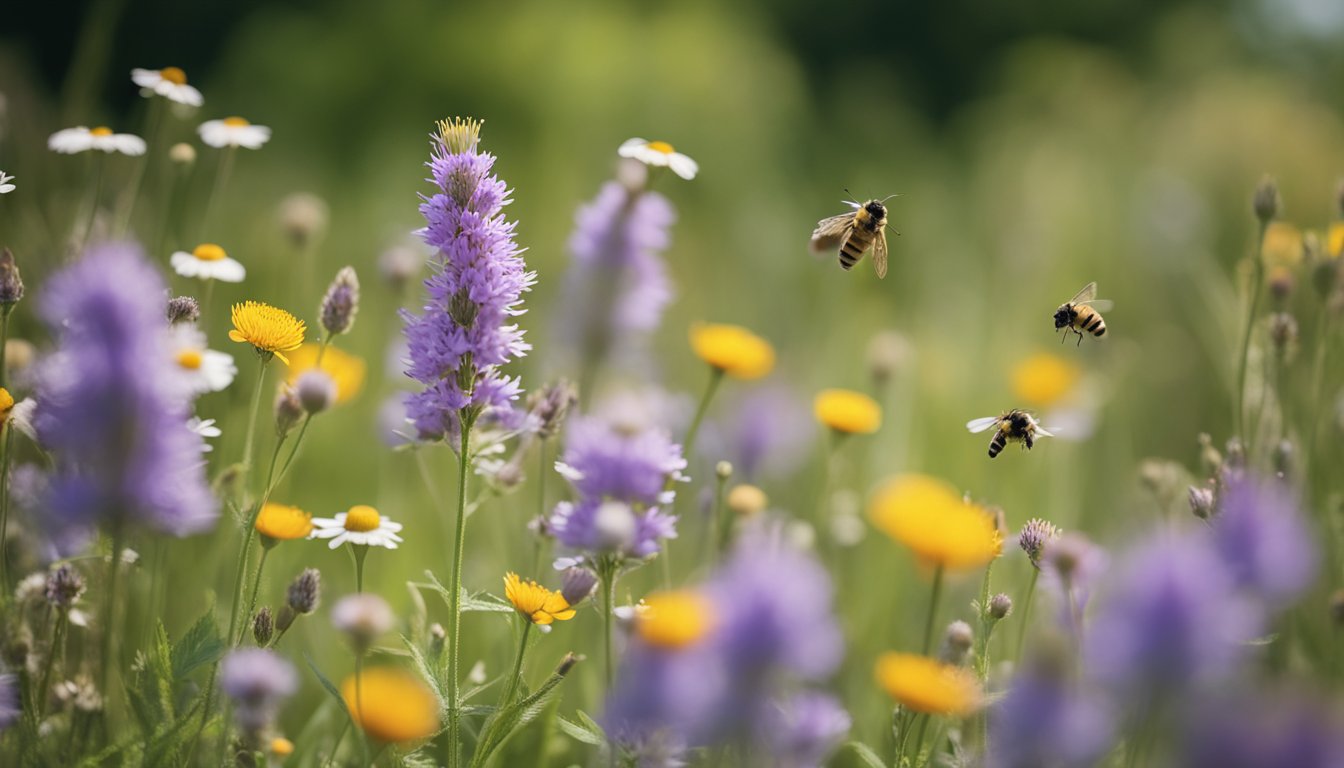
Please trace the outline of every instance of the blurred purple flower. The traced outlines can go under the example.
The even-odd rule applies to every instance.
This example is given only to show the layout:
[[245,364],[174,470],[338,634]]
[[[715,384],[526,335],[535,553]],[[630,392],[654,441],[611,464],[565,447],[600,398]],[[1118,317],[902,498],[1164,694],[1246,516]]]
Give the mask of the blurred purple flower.
[[576,551],[598,555],[614,554],[623,557],[642,559],[651,556],[659,551],[662,540],[676,537],[676,517],[666,513],[657,507],[637,511],[624,502],[595,499],[586,499],[576,502],[559,502],[548,521],[549,530],[562,545]]
[[0,733],[12,726],[22,715],[19,698],[19,691],[17,681],[17,676],[11,673],[1,673],[0,678]]
[[852,724],[850,716],[834,697],[814,692],[804,692],[769,704],[756,739],[766,747],[771,759],[770,765],[780,768],[818,768],[837,747],[848,733]]
[[806,459],[814,444],[816,429],[809,405],[786,386],[768,385],[747,395],[732,412],[730,424],[720,439],[724,444],[713,454],[730,457],[737,475],[749,482],[763,475],[783,477],[795,472]]
[[424,282],[429,295],[422,314],[403,313],[409,360],[407,374],[426,388],[407,397],[407,412],[422,438],[458,442],[463,411],[511,410],[521,390],[518,378],[507,378],[498,368],[530,350],[513,318],[521,314],[522,293],[534,285],[535,273],[528,272],[514,239],[514,223],[506,221],[501,210],[509,202],[506,184],[491,173],[495,157],[477,150],[479,123],[456,121],[442,123],[429,164],[432,180],[441,190],[426,198],[419,208],[427,223],[419,234],[436,252],[431,261],[435,273]]
[[296,672],[291,664],[274,652],[258,648],[234,650],[222,660],[220,670],[220,689],[233,701],[235,718],[241,730],[252,733],[260,732],[273,722],[281,702],[296,692],[298,683]]
[[1078,684],[1062,668],[1061,659],[1038,658],[1030,661],[1014,679],[1003,699],[994,704],[989,714],[991,751],[986,755],[988,768],[1081,768],[1094,765],[1107,750],[1112,738],[1112,718],[1096,692]]
[[83,259],[52,278],[43,296],[42,315],[60,342],[57,352],[44,361],[40,375],[43,394],[36,417],[38,430],[57,461],[48,501],[56,529],[122,520],[181,536],[209,529],[217,519],[217,502],[206,484],[202,438],[187,427],[189,414],[185,383],[166,353],[165,283],[136,247],[129,245],[104,245],[90,251]]
[[614,350],[627,351],[659,324],[665,307],[674,295],[660,254],[669,244],[668,230],[677,217],[669,201],[655,192],[632,191],[618,182],[607,182],[593,201],[580,207],[576,214],[576,228],[568,242],[574,260],[565,278],[565,297],[560,325],[564,332],[567,345],[578,350],[586,364],[594,366]]
[[1276,607],[1282,607],[1309,586],[1315,576],[1319,555],[1292,490],[1279,483],[1243,479],[1234,483],[1222,495],[1220,512],[1211,520],[1214,545],[1239,588]]
[[1324,702],[1264,695],[1261,691],[1242,696],[1220,696],[1206,706],[1198,707],[1196,721],[1188,730],[1180,764],[1189,768],[1267,768],[1273,766],[1290,766],[1294,768],[1336,768],[1344,764],[1344,721]]
[[[1082,623],[1092,591],[1109,565],[1108,553],[1081,534],[1072,532],[1054,537],[1045,535],[1042,541],[1043,553],[1039,555],[1042,563],[1043,587],[1054,596],[1059,604],[1059,622],[1077,636],[1081,636],[1083,631]],[[1026,535],[1036,522],[1046,527],[1053,527],[1042,521],[1030,521],[1021,534]],[[1038,534],[1045,534],[1045,528],[1039,528]]]
[[614,499],[634,505],[650,506],[669,503],[674,493],[665,490],[669,479],[682,480],[681,471],[687,466],[681,449],[664,430],[654,427],[632,430],[592,416],[574,416],[569,423],[564,451],[555,469],[568,479],[581,496],[587,499]]

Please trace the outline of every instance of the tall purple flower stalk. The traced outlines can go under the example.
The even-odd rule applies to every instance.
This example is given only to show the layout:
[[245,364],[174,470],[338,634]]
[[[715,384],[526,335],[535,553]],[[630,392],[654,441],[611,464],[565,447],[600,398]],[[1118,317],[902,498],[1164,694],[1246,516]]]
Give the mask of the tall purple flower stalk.
[[506,376],[499,368],[530,350],[514,318],[522,314],[522,294],[535,283],[535,273],[528,271],[514,238],[515,222],[506,221],[502,210],[510,201],[506,184],[491,172],[496,158],[478,150],[480,122],[456,119],[441,122],[433,143],[430,179],[440,190],[424,198],[419,208],[427,223],[419,234],[435,251],[431,261],[434,274],[425,280],[428,297],[421,314],[403,314],[408,350],[407,374],[425,388],[407,397],[407,414],[422,438],[458,442],[464,420],[468,423],[480,415],[499,416],[513,409],[512,403],[521,393],[519,379]]
[[46,496],[52,520],[58,530],[100,525],[113,529],[129,523],[180,536],[208,530],[215,523],[219,507],[206,482],[202,438],[186,426],[190,414],[186,387],[168,355],[165,283],[134,245],[105,245],[89,252],[84,259],[53,277],[41,303],[42,315],[60,342],[57,350],[42,366],[37,428],[58,463]]

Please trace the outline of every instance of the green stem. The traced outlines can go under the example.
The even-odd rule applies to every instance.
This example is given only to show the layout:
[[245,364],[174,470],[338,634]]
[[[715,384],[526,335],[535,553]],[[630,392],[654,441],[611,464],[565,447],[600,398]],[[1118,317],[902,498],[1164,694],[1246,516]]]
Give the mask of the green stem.
[[13,431],[6,422],[0,425],[0,595],[10,595],[7,555],[7,527],[9,508],[9,469],[13,448]]
[[451,614],[449,672],[449,767],[454,768],[459,764],[460,728],[459,668],[461,627],[461,588],[463,568],[466,513],[467,483],[469,474],[469,437],[473,419],[464,415],[461,419],[461,429],[459,459],[459,491],[453,549],[453,571],[450,587]]
[[7,344],[8,328],[10,316],[13,310],[14,304],[11,303],[0,306],[0,388],[6,387],[6,368],[5,359]]
[[68,617],[68,609],[61,609],[58,613],[48,654],[38,688],[36,692],[39,722],[45,716],[47,703],[49,696],[51,676],[56,658],[63,650]]
[[[723,369],[711,368],[711,376],[694,415],[683,443],[683,456],[687,463],[687,468],[690,473],[695,471],[691,461],[696,438],[711,401],[724,375]],[[669,478],[669,488],[671,482]]]
[[922,646],[922,654],[928,656],[931,650],[937,609],[942,589],[943,577],[943,567],[939,565],[935,567],[930,603],[924,631]]
[[[913,744],[915,760],[918,758],[930,715],[922,713],[918,715],[919,724]],[[897,753],[893,768],[903,768],[908,743],[907,738],[910,729],[907,728],[899,741]]]
[[103,189],[104,169],[105,162],[102,151],[97,151],[94,158],[95,170],[95,184],[88,217],[81,240],[80,251],[86,248],[90,239]]
[[[538,519],[545,519],[547,511],[546,500],[546,481],[549,468],[547,464],[548,453],[547,448],[547,441],[544,437],[538,444],[539,461],[538,472]],[[545,547],[546,537],[539,532],[534,538],[533,566],[532,573],[540,572],[541,563]]]
[[135,206],[138,201],[148,167],[151,161],[156,155],[159,145],[166,99],[154,98],[149,100],[145,134],[148,150],[137,165],[137,169],[129,187],[129,196],[119,215],[115,231],[117,237],[122,237],[128,228]]
[[499,706],[498,711],[502,711],[511,705],[519,688],[525,655],[528,645],[529,636],[533,621],[523,616],[524,627],[515,664],[507,691]]
[[1235,422],[1237,433],[1243,440],[1247,439],[1245,432],[1245,388],[1250,342],[1258,311],[1264,274],[1263,253],[1263,245],[1268,222],[1260,222],[1256,250],[1253,254],[1253,263],[1250,306],[1241,344],[1237,382]]
[[605,672],[606,691],[610,691],[613,687],[615,672],[614,635],[614,603],[616,572],[616,568],[609,564],[603,564],[601,576],[603,595]]
[[119,579],[121,554],[124,537],[124,522],[119,514],[113,519],[111,534],[111,555],[109,569],[107,593],[100,653],[100,670],[98,690],[102,693],[109,706],[115,698],[108,684],[111,668],[116,665],[113,656],[114,620],[116,616],[115,607]]
[[360,545],[350,544],[350,550],[355,564],[356,586],[357,593],[363,593],[364,561],[369,549],[369,545]]
[[1033,567],[1021,614],[1014,661],[1014,666],[1020,664],[1024,648],[1025,636],[1027,632],[1034,593],[1040,571]]
[[[232,648],[242,639],[237,634],[241,599],[244,589],[245,576],[257,520],[263,508],[268,501],[273,485],[273,475],[277,457],[284,442],[278,440],[271,461],[267,486],[261,498],[254,507],[243,533],[244,539],[240,551],[236,570],[232,604],[230,612],[229,634],[225,637]],[[258,569],[258,581],[261,574]]]
[[[978,635],[978,647],[975,663],[982,690],[987,690],[989,666],[989,640],[996,622],[989,612],[991,576],[994,563],[992,559],[986,566],[981,589],[979,606],[980,624]],[[981,755],[989,754],[988,743],[988,715],[983,711],[975,715],[975,722],[978,727]]]
[[270,359],[269,353],[265,353],[260,359],[260,363],[257,380],[249,410],[248,424],[245,439],[243,455],[241,461],[243,475],[239,482],[241,487],[246,488],[246,479],[250,473],[257,420],[260,408],[261,397],[267,368]]
[[[262,553],[259,562],[255,575],[249,599],[247,610],[244,615],[250,620],[253,616],[256,609],[257,599],[262,578],[262,575],[267,558],[271,548],[263,543]],[[243,633],[245,636],[247,630],[244,624]]]
[[726,541],[726,536],[723,531],[724,527],[723,523],[725,516],[723,510],[725,503],[725,493],[728,477],[716,474],[716,490],[711,514],[709,535],[705,537],[706,543],[710,550],[708,558],[712,561],[717,560]]

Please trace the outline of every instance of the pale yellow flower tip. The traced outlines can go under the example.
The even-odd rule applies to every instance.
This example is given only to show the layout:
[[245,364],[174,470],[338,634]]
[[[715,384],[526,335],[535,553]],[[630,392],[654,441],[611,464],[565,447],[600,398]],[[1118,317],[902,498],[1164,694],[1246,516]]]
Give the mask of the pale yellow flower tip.
[[282,353],[299,348],[302,344],[306,329],[305,324],[286,311],[264,303],[249,300],[232,306],[231,317],[234,328],[229,331],[229,338],[235,342],[251,344],[259,353],[272,354],[288,364],[288,358]]
[[668,649],[679,649],[698,642],[710,631],[714,622],[713,608],[707,597],[693,590],[676,590],[653,594],[644,601],[645,610],[639,612],[636,627],[638,636],[647,644]]
[[838,432],[848,434],[870,434],[875,432],[881,427],[882,411],[880,405],[872,398],[860,392],[843,389],[827,389],[820,392],[814,400],[814,413],[818,421],[823,425]]
[[[336,403],[341,404],[350,401],[361,391],[366,375],[366,363],[362,358],[345,352],[337,347],[328,345],[322,353],[321,370],[329,375],[336,386]],[[295,386],[300,375],[307,371],[317,367],[318,354],[322,345],[311,342],[303,344],[288,355],[288,373],[285,381],[291,387]]]
[[1012,388],[1017,399],[1027,405],[1039,408],[1046,408],[1058,404],[1075,391],[1082,374],[1081,368],[1071,360],[1050,353],[1038,353],[1025,358],[1013,367],[1010,376]]
[[983,508],[967,501],[949,484],[936,478],[917,474],[896,476],[880,488],[869,505],[869,516],[875,526],[894,540],[908,547],[922,560],[935,566],[958,570],[978,568],[996,558],[1002,552],[1002,538],[991,515]]
[[345,679],[341,687],[341,693],[353,721],[375,740],[384,743],[396,743],[416,741],[430,737],[438,731],[440,703],[428,686],[417,676],[399,669],[388,667],[375,667],[363,670],[357,706],[355,679],[353,675]]
[[690,331],[690,343],[695,354],[714,368],[738,379],[756,379],[766,376],[774,368],[775,352],[769,342],[740,326],[725,324],[695,324]]
[[1302,231],[1296,226],[1290,223],[1281,221],[1273,221],[1266,227],[1261,253],[1262,257],[1267,265],[1278,265],[1296,267],[1302,263],[1304,256],[1304,237]]
[[554,592],[530,580],[523,580],[516,573],[510,572],[504,577],[506,597],[518,611],[535,624],[547,625],[559,620],[569,620],[576,614],[559,591]]
[[968,716],[978,709],[982,700],[981,690],[975,677],[968,669],[944,664],[927,657],[910,654],[887,652],[878,658],[875,668],[875,680],[892,698],[910,710],[933,715]]
[[262,536],[277,540],[290,540],[307,538],[313,529],[312,515],[296,507],[272,502],[267,502],[261,509],[256,519],[255,528]]
[[768,498],[764,491],[755,485],[741,484],[734,487],[729,491],[726,502],[729,509],[739,516],[750,517],[764,511],[768,503]]

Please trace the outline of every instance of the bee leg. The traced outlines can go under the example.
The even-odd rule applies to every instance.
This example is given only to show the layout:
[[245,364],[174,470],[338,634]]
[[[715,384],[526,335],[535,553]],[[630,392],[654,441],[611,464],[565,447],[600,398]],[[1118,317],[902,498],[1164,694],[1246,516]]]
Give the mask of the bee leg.
[[1067,328],[1061,335],[1061,346],[1066,341],[1068,333]]
[[1076,347],[1080,347],[1083,336],[1081,332],[1074,330],[1078,337]]

